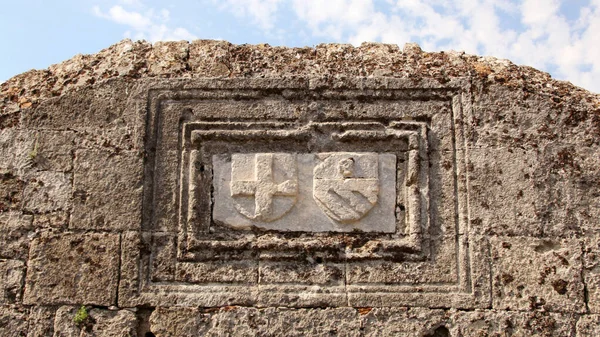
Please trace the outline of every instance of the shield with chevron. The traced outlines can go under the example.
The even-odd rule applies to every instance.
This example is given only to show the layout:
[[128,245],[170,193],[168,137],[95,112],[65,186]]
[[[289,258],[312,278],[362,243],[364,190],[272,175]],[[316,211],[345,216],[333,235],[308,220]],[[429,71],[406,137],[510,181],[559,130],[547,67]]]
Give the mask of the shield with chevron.
[[377,204],[379,191],[378,157],[377,153],[364,153],[338,152],[336,153],[323,153],[316,155],[319,162],[314,168],[313,183],[313,197],[319,207],[333,220],[343,223],[349,223],[361,220]]

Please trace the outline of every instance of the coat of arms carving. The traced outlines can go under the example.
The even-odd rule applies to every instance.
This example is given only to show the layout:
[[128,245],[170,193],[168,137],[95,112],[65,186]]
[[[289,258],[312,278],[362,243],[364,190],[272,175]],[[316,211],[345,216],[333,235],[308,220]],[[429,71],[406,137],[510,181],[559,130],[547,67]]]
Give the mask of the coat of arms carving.
[[258,153],[254,154],[232,154],[231,193],[236,209],[247,218],[267,222],[273,221],[282,217],[294,206],[298,192],[296,155],[292,154],[276,153]]
[[314,168],[313,187],[313,197],[319,207],[333,220],[344,223],[348,223],[357,221],[364,217],[377,203],[379,191],[378,155],[374,153],[322,153],[317,156],[322,161]]

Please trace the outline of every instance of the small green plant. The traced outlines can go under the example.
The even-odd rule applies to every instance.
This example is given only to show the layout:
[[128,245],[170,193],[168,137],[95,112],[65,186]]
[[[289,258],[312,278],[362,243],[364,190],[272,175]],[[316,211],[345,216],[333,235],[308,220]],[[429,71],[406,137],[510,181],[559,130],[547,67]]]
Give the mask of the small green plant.
[[28,152],[29,158],[30,160],[34,160],[37,156],[38,152],[38,141],[37,136],[34,143],[34,146],[32,150]]
[[74,322],[78,325],[80,325],[86,321],[89,317],[89,315],[85,306],[81,306],[76,313],[73,319]]

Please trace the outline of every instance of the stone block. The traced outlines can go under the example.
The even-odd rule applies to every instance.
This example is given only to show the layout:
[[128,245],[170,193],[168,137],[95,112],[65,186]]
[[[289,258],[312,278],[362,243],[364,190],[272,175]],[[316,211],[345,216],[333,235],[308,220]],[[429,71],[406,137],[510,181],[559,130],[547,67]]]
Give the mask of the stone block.
[[562,143],[555,142],[546,146],[540,156],[540,164],[543,169],[538,175],[536,183],[545,191],[547,201],[540,211],[544,224],[544,234],[550,237],[586,236],[599,234],[598,219],[600,215],[600,192],[596,185],[600,178],[600,161],[597,155],[600,151],[600,146],[583,146],[566,142]]
[[555,312],[580,313],[585,311],[585,303],[584,286],[582,276],[582,248],[579,240],[569,239],[544,239],[516,237],[493,237],[491,241],[492,267],[493,305],[494,309],[511,310],[542,310]]
[[89,233],[85,234],[61,233],[63,234],[43,234],[31,242],[25,289],[24,302],[30,304],[80,303],[107,306],[115,304],[116,299],[119,262],[120,240],[119,235],[106,233],[100,234]]
[[53,336],[54,332],[54,326],[55,316],[57,309],[56,307],[39,306],[35,306],[30,308],[30,314],[28,320],[28,332],[27,337],[42,337]]
[[542,311],[529,312],[486,310],[478,310],[476,311],[449,311],[446,315],[450,317],[448,327],[449,333],[445,336],[461,336],[468,337],[491,336],[553,336],[557,337],[568,336],[573,336],[575,332],[575,325],[577,321],[578,315],[574,314],[541,312]]
[[0,155],[4,160],[0,165],[0,169],[8,169],[23,175],[27,172],[36,171],[47,171],[66,172],[72,170],[72,161],[74,146],[75,132],[71,131],[31,130],[9,129],[11,130],[0,130]]
[[67,210],[71,208],[72,204],[71,200],[72,178],[72,174],[68,173],[45,171],[41,171],[28,174],[23,194],[24,199],[23,206],[24,211],[35,213],[46,213],[61,210]]
[[583,277],[587,292],[587,304],[591,313],[600,314],[600,237],[596,236],[584,239],[583,270]]
[[584,315],[577,321],[576,328],[576,337],[581,337],[600,336],[600,315]]
[[506,236],[516,235],[527,236],[541,236],[543,229],[543,221],[539,210],[545,205],[546,199],[543,191],[536,186],[535,177],[537,171],[541,169],[536,151],[516,148],[476,148],[469,151],[470,169],[469,175],[471,215],[470,226],[473,231],[480,234]]
[[150,330],[156,337],[175,336],[219,336],[224,335],[247,336],[284,336],[360,336],[360,324],[357,311],[353,308],[301,309],[270,308],[264,309],[237,307],[228,307],[220,309],[203,311],[195,308],[168,308],[158,307],[150,317]]
[[23,281],[25,273],[25,264],[19,260],[0,260],[0,304],[12,304],[20,302],[23,288]]
[[366,307],[364,308],[359,308],[361,332],[363,336],[444,336],[443,333],[448,331],[445,326],[447,320],[445,311],[437,309],[411,308],[376,308]]
[[467,140],[471,146],[479,148],[494,148],[503,147],[532,149],[541,148],[553,141],[545,136],[545,130],[556,128],[547,122],[552,119],[556,111],[551,100],[545,95],[532,94],[514,90],[502,85],[492,84],[484,89],[487,94],[477,95],[473,98],[473,127],[468,129]]
[[10,212],[0,213],[0,258],[17,259],[26,260],[29,248],[29,240],[28,236],[34,227],[32,223],[33,216],[24,214],[16,211],[8,211]]
[[33,217],[33,228],[38,229],[47,229],[51,228],[65,230],[68,226],[70,218],[71,210],[62,210],[53,212],[41,214],[35,214]]
[[141,121],[134,110],[126,109],[129,96],[123,94],[132,90],[132,84],[120,81],[104,81],[97,84],[93,90],[66,93],[58,97],[45,100],[22,116],[21,122],[23,129],[49,130],[60,131],[73,130],[77,131],[94,128],[98,130],[116,128],[124,131],[128,128],[133,130],[142,126],[137,124]]
[[148,71],[155,76],[160,76],[169,77],[176,76],[180,77],[187,69],[187,61],[188,61],[190,45],[188,41],[160,41],[153,44],[150,54],[148,55],[149,65]]
[[11,128],[9,129],[0,129],[0,158],[4,159],[0,163],[0,170],[5,170],[13,172],[18,172],[22,169],[31,165],[31,159],[29,155],[33,148],[33,139],[30,137],[23,137],[24,132],[15,128]]
[[109,310],[93,308],[87,308],[86,310],[88,317],[80,323],[75,322],[74,318],[76,314],[81,307],[64,306],[57,309],[54,325],[54,337],[138,337],[137,330],[138,322],[134,313],[128,310]]
[[57,131],[41,130],[28,132],[27,136],[32,142],[32,147],[30,151],[26,153],[32,161],[31,165],[34,170],[65,172],[71,171],[73,167],[73,161],[76,133],[72,131]]
[[28,316],[29,310],[26,308],[14,306],[0,306],[0,336],[23,337],[27,337],[28,323]]
[[224,41],[206,40],[195,40],[190,43],[189,50],[189,58],[188,62],[193,76],[204,77],[225,77],[229,75],[231,66],[229,49],[232,45],[228,42]]
[[111,151],[90,149],[91,150],[78,150],[76,154],[72,193],[74,206],[71,218],[70,227],[76,229],[119,230],[134,230],[140,227],[141,217],[142,187],[142,161],[137,154],[130,152],[115,153]]
[[0,212],[3,212],[11,210],[20,210],[22,206],[23,196],[23,191],[25,183],[20,177],[16,176],[14,172],[2,170],[0,170]]

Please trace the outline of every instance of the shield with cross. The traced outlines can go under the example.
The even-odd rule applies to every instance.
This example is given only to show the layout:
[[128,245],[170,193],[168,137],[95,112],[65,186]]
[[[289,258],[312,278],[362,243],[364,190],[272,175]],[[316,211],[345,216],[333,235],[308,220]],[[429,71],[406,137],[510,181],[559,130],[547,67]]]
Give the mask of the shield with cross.
[[232,154],[232,164],[230,189],[236,210],[249,219],[266,222],[277,220],[287,213],[295,204],[298,192],[297,169],[296,155],[284,153],[255,153],[251,154]]

